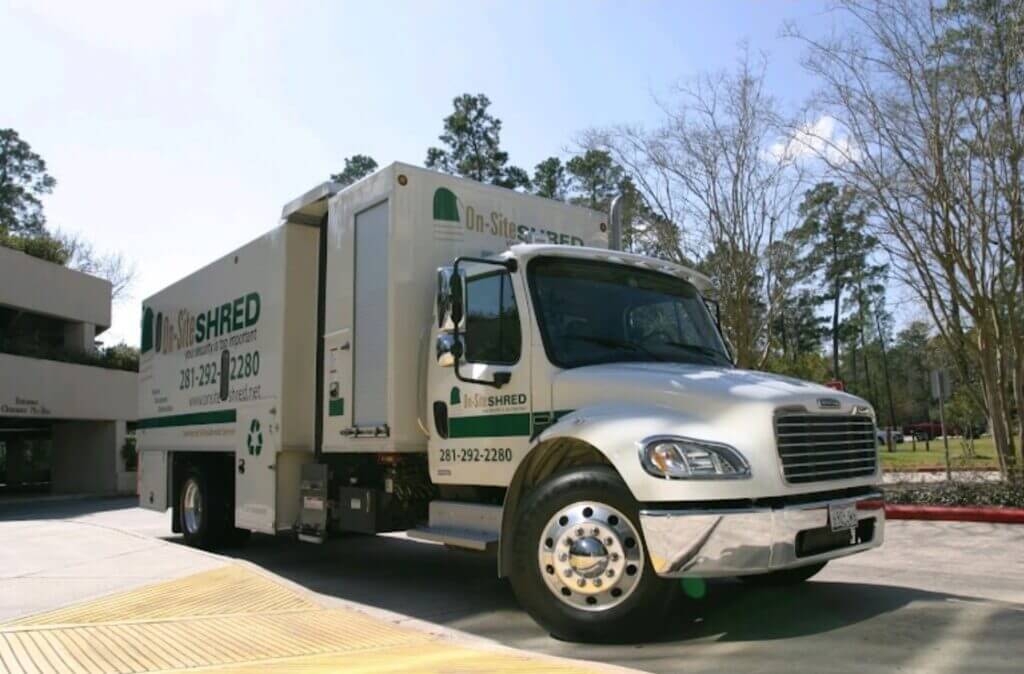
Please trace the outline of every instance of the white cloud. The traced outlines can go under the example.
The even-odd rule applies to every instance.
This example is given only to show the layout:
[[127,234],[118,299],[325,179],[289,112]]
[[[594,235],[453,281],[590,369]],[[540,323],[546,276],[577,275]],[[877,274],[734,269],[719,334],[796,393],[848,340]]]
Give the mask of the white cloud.
[[847,135],[840,130],[836,119],[828,115],[823,115],[815,121],[804,124],[788,137],[781,139],[769,148],[770,155],[777,159],[801,160],[806,159],[823,158],[832,163],[840,163],[859,156],[859,152]]

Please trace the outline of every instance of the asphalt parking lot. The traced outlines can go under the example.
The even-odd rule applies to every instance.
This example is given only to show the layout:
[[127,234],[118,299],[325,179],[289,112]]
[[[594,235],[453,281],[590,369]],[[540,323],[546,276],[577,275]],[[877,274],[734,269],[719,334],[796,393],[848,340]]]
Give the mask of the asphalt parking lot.
[[[511,646],[552,655],[603,662],[655,672],[784,671],[829,672],[1019,672],[1024,649],[1024,526],[903,521],[887,523],[887,544],[876,551],[833,563],[812,581],[794,590],[754,589],[729,580],[709,582],[681,604],[666,633],[642,644],[584,645],[556,641],[541,631],[517,606],[508,583],[495,578],[491,559],[393,536],[349,536],[316,547],[261,535],[226,557],[242,560],[319,594],[326,602],[354,602]],[[0,505],[0,622],[121,590],[222,566],[224,558],[185,548],[169,531],[168,516],[137,509],[132,499],[55,501]]]

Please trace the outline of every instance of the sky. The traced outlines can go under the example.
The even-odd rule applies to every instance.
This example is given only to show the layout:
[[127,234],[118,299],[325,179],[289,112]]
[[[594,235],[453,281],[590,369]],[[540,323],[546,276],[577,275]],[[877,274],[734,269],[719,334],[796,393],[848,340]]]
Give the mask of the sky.
[[344,156],[370,154],[383,166],[395,160],[421,164],[459,93],[486,93],[503,124],[501,141],[513,164],[529,169],[550,155],[568,155],[580,130],[619,123],[656,124],[660,114],[656,98],[669,95],[673,84],[701,73],[734,67],[743,41],[769,57],[768,88],[784,105],[796,109],[812,91],[813,83],[800,67],[801,46],[779,36],[786,20],[814,33],[830,31],[834,19],[823,2],[607,2],[599,1],[327,2],[66,2],[0,0],[0,63],[4,63],[0,102],[0,128],[13,127],[45,160],[58,186],[44,201],[49,227],[82,235],[101,250],[121,252],[137,266],[131,297],[114,305],[112,327],[100,337],[103,342],[137,344],[141,300],[277,225],[282,205],[342,169]]

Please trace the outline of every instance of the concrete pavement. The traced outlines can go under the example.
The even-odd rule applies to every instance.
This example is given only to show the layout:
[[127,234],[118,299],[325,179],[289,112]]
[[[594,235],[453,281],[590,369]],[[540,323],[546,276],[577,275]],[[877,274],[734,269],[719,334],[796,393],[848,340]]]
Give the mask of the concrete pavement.
[[[386,611],[399,624],[447,628],[525,650],[661,672],[775,671],[838,672],[890,671],[951,672],[1017,672],[1024,652],[1019,636],[1024,629],[1024,526],[931,522],[891,522],[887,528],[887,543],[881,549],[834,563],[806,586],[785,590],[754,589],[729,580],[689,585],[691,597],[682,604],[666,634],[643,644],[594,646],[559,642],[546,635],[517,606],[507,583],[494,578],[492,559],[408,540],[402,536],[344,536],[317,547],[261,536],[231,555],[314,592],[323,606],[350,606],[352,602]],[[222,558],[184,548],[169,533],[168,516],[135,509],[129,501],[82,501],[0,510],[0,621],[158,578],[177,577],[223,563]]]

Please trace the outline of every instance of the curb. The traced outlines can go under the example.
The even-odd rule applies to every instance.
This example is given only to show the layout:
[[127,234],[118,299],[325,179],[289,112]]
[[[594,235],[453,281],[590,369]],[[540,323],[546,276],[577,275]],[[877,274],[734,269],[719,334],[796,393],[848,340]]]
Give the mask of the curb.
[[886,518],[894,520],[917,520],[979,522],[1013,524],[1024,524],[1024,508],[1015,508],[994,506],[976,507],[906,505],[885,504],[885,510]]

